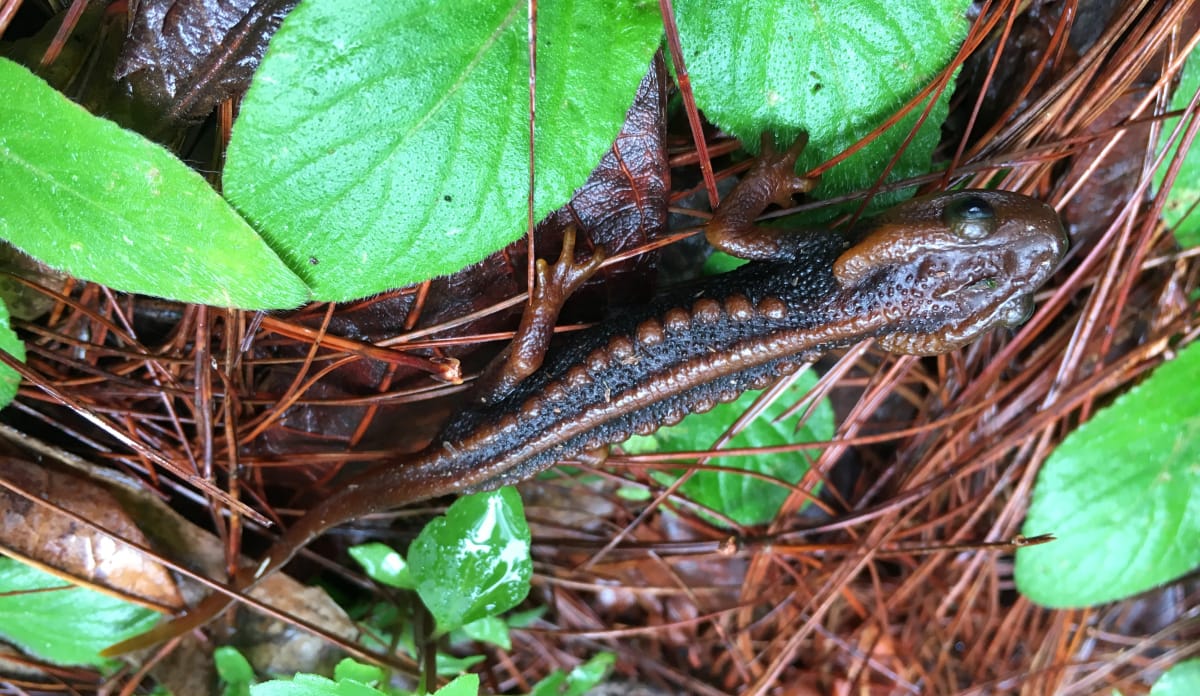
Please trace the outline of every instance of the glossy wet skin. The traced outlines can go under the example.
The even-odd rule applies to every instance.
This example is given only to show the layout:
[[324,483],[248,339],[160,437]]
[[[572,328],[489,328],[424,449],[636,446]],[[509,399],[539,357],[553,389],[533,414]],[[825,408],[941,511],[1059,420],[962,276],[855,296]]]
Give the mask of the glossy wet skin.
[[[349,481],[294,523],[257,566],[235,584],[244,590],[284,565],[298,550],[329,528],[365,515],[465,490],[481,490],[526,479],[556,462],[643,433],[733,399],[747,389],[762,388],[821,353],[871,338],[888,351],[922,355],[949,352],[994,328],[1016,326],[1030,316],[1033,292],[1049,278],[1068,247],[1055,211],[1034,199],[1002,191],[963,191],[909,201],[866,221],[848,235],[829,230],[788,231],[753,227],[753,221],[769,203],[783,203],[810,184],[792,173],[797,145],[785,154],[765,156],[733,193],[705,232],[714,245],[755,261],[573,335],[500,399],[480,401],[456,416],[428,449],[411,457],[383,463]],[[105,651],[110,655],[148,646],[206,623],[230,602],[226,596],[212,594],[190,613]]]
[[851,295],[844,300],[884,314],[899,326],[878,338],[879,345],[892,352],[927,355],[951,351],[996,328],[1019,326],[1033,313],[1033,293],[1051,276],[1068,248],[1067,238],[1055,210],[1040,201],[1004,191],[970,190],[911,200],[867,221],[863,229],[851,234],[859,239],[834,262],[834,276]]

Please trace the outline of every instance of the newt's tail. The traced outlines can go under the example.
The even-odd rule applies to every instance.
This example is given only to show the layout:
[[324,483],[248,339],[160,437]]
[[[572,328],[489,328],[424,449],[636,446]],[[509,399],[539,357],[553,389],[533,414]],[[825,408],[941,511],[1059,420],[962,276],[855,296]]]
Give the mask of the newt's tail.
[[156,626],[148,631],[107,647],[100,651],[101,657],[114,657],[152,647],[158,644],[185,634],[206,624],[233,602],[233,598],[222,592],[216,592],[206,597],[198,604],[186,613]]

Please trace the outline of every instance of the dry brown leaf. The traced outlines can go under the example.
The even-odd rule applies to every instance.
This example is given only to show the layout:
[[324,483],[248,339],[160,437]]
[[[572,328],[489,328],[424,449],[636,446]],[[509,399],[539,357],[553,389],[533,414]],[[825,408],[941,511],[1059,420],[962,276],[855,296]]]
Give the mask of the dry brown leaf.
[[143,0],[129,4],[132,16],[127,42],[116,69],[117,77],[127,79],[145,100],[156,105],[169,120],[198,120],[203,118],[215,104],[236,92],[244,91],[266,48],[268,42],[286,14],[294,7],[296,0],[224,0],[220,2],[183,2],[179,0]]
[[155,607],[174,609],[184,604],[174,582],[164,568],[121,539],[145,546],[148,541],[109,491],[93,482],[46,468],[27,460],[4,456],[0,460],[0,479],[33,496],[49,501],[111,533],[106,533],[5,488],[0,490],[0,543],[14,555],[64,579],[92,584],[96,588],[124,598],[135,597]]

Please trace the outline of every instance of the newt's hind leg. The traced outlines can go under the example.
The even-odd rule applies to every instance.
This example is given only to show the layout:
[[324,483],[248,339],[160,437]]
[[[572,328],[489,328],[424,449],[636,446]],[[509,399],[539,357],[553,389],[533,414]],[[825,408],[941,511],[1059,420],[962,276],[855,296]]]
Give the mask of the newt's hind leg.
[[563,232],[562,247],[559,259],[552,265],[539,258],[536,263],[536,286],[526,307],[520,324],[510,344],[487,367],[475,386],[475,398],[483,404],[497,402],[511,392],[513,388],[541,366],[553,334],[554,327],[565,301],[599,269],[606,256],[603,247],[598,247],[587,260],[576,261],[574,252],[576,233],[575,227],[569,227]]

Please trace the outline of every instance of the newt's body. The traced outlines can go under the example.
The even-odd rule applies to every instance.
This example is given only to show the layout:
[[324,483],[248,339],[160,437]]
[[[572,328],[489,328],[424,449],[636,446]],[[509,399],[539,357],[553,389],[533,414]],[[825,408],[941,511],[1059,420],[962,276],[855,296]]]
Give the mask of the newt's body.
[[[571,337],[526,378],[508,380],[498,396],[462,411],[427,449],[403,461],[386,462],[358,476],[293,524],[243,585],[248,586],[285,564],[299,549],[330,528],[365,515],[448,494],[515,483],[575,455],[677,422],[688,413],[702,411],[796,369],[797,364],[831,349],[874,338],[888,351],[928,355],[954,350],[995,327],[1014,327],[1029,317],[1033,292],[1050,277],[1066,250],[1067,241],[1055,211],[1039,201],[1003,191],[963,191],[906,202],[844,234],[826,230],[746,232],[752,220],[771,202],[785,201],[805,184],[791,173],[796,151],[781,157],[765,157],[724,204],[707,231],[710,241],[723,250],[757,260]],[[207,621],[231,600],[214,594],[186,616],[109,650],[114,653],[150,644]],[[558,265],[578,272],[565,284],[575,285],[596,265],[572,266],[568,257]]]

